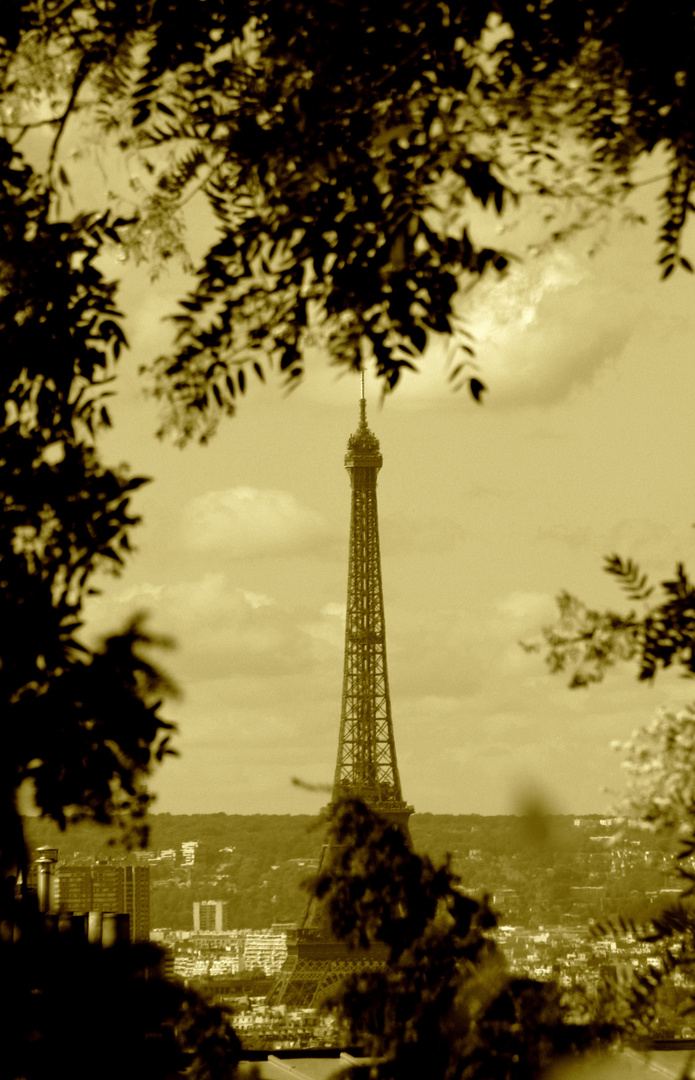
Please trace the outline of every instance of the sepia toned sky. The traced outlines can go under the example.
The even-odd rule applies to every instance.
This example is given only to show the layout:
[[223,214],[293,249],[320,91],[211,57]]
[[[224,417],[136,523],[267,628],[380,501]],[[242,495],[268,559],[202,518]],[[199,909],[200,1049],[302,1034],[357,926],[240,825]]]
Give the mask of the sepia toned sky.
[[[695,698],[695,688],[673,674],[640,686],[632,669],[614,671],[599,687],[573,691],[518,645],[554,618],[554,596],[564,588],[593,603],[626,607],[618,590],[600,569],[604,554],[631,555],[658,578],[681,560],[692,565],[694,506],[695,309],[692,276],[684,273],[659,281],[654,225],[625,225],[616,217],[607,225],[528,255],[501,279],[485,279],[460,301],[488,390],[482,406],[448,388],[445,344],[433,341],[420,374],[411,376],[381,407],[378,387],[368,374],[369,423],[381,442],[384,463],[378,487],[391,700],[403,794],[419,812],[500,814],[519,811],[531,798],[562,814],[606,811],[621,783],[620,758],[609,745],[650,719],[659,704]],[[161,317],[172,309],[182,278],[175,268],[150,286],[142,269],[126,267],[121,297],[133,350],[123,358],[113,407],[114,429],[101,437],[106,461],[154,478],[134,502],[144,521],[135,534],[137,551],[120,578],[104,578],[90,609],[89,632],[118,628],[135,610],[149,611],[149,628],[173,637],[177,646],[159,657],[182,691],[164,712],[178,724],[179,759],[167,761],[152,780],[158,812],[313,813],[326,803],[335,764],[340,709],[349,514],[349,480],[342,463],[347,439],[357,424],[359,384],[312,354],[303,386],[287,397],[278,386],[252,384],[238,412],[207,446],[178,447],[155,440],[156,406],[142,396],[134,371],[166,348],[171,333]],[[517,242],[525,222],[509,219],[496,242]]]

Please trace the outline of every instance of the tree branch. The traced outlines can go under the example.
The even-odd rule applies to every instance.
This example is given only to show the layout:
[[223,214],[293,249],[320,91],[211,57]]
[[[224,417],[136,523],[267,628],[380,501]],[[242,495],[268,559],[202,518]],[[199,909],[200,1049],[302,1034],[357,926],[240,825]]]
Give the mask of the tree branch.
[[59,144],[66,126],[69,117],[74,107],[79,91],[89,72],[90,68],[87,56],[85,53],[79,63],[77,69],[66,108],[61,117],[57,118],[59,126],[51,148],[47,169],[47,174],[49,181],[53,172]]
[[208,169],[207,175],[197,184],[193,185],[190,191],[181,199],[175,209],[179,210],[203,189],[225,162],[224,155],[215,165],[211,164]]
[[72,8],[81,6],[82,0],[65,0],[64,4],[56,10],[51,11],[49,17],[52,21],[57,17],[63,15]]

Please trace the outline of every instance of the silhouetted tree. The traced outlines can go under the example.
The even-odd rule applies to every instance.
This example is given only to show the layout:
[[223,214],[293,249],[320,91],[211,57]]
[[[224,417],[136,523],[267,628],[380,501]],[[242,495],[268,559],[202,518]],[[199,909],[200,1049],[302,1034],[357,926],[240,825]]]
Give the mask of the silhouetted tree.
[[[87,130],[91,150],[101,142],[103,168],[111,177],[124,157],[134,178],[131,190],[89,195],[125,218],[105,225],[105,236],[142,256],[166,259],[182,248],[180,209],[199,191],[215,213],[218,233],[198,270],[198,285],[182,305],[177,353],[156,363],[157,392],[169,405],[168,421],[183,434],[208,434],[220,412],[232,412],[253,368],[261,379],[272,359],[291,385],[301,376],[303,347],[313,334],[335,361],[355,366],[367,347],[386,386],[395,386],[403,366],[412,366],[431,334],[460,333],[450,375],[479,398],[484,385],[470,366],[470,348],[451,302],[461,283],[507,263],[506,252],[476,244],[469,231],[473,204],[498,211],[528,193],[577,202],[570,229],[604,211],[632,188],[635,162],[658,146],[664,153],[661,265],[665,276],[686,262],[679,247],[693,180],[693,29],[689,11],[680,3],[645,7],[641,0],[526,4],[523,0],[483,0],[462,4],[407,0],[397,6],[346,0],[247,0],[231,5],[224,0],[134,0],[127,5],[81,0],[70,3],[29,1],[0,12],[0,133],[18,150],[37,126],[48,138],[45,163],[36,166],[58,216],[78,185],[86,154],[73,152]],[[564,234],[557,220],[550,235]]]
[[79,639],[83,602],[97,568],[121,565],[135,519],[128,510],[129,494],[143,482],[101,464],[93,440],[96,424],[108,422],[103,400],[106,372],[123,339],[113,302],[115,286],[105,283],[92,263],[100,245],[99,225],[80,218],[68,224],[50,220],[48,195],[4,142],[0,144],[0,332],[2,340],[0,456],[2,504],[0,519],[0,707],[4,724],[0,769],[0,967],[2,974],[2,1076],[43,1080],[66,1071],[75,1077],[141,1075],[165,1078],[185,1070],[207,1080],[232,1074],[239,1046],[224,1017],[195,995],[157,976],[158,950],[121,948],[107,951],[57,932],[49,934],[27,895],[16,895],[20,873],[26,884],[27,860],[17,800],[21,785],[30,782],[39,811],[62,826],[73,819],[120,823],[127,838],[144,840],[147,797],[144,783],[153,763],[165,754],[171,725],[158,712],[167,682],[145,656],[149,640],[137,622],[93,649]]
[[153,762],[166,754],[169,725],[158,712],[167,683],[144,656],[147,636],[136,624],[92,650],[78,638],[83,603],[96,568],[120,565],[129,547],[128,534],[136,519],[129,513],[129,494],[143,482],[101,464],[92,439],[96,424],[108,421],[102,398],[107,370],[123,339],[113,301],[115,286],[105,283],[93,264],[100,244],[98,226],[79,219],[69,224],[49,221],[49,197],[5,143],[0,145],[0,230],[2,234],[0,320],[3,359],[0,386],[5,418],[0,430],[2,513],[0,517],[0,697],[4,726],[0,771],[0,869],[7,875],[26,868],[16,798],[21,784],[30,781],[38,809],[63,825],[68,818],[81,817],[139,825],[146,801],[143,783]]
[[528,651],[543,652],[551,673],[570,671],[570,686],[574,688],[601,681],[607,669],[622,661],[636,661],[640,680],[653,680],[659,670],[678,663],[689,677],[695,674],[695,589],[682,564],[678,564],[673,578],[663,581],[660,586],[661,599],[657,602],[647,577],[632,560],[613,555],[605,559],[605,570],[617,578],[631,601],[638,606],[624,613],[593,610],[577,598],[563,591],[557,599],[559,614],[558,621],[543,628],[541,639],[524,645]]
[[606,1043],[614,1033],[611,1025],[595,1014],[581,990],[572,996],[552,983],[512,975],[507,969],[491,934],[497,920],[486,899],[478,901],[464,895],[447,862],[437,868],[426,856],[415,855],[403,831],[373,814],[361,802],[346,800],[334,807],[328,838],[334,854],[313,889],[326,908],[335,935],[355,947],[384,942],[390,951],[385,971],[355,974],[340,992],[335,1003],[356,1044],[378,1060],[378,1076],[395,1080],[426,1076],[436,1078],[517,1078],[538,1076],[555,1059]]
[[40,931],[24,934],[18,942],[0,942],[3,986],[12,990],[4,996],[1,1020],[3,1039],[2,1077],[47,1080],[66,1073],[76,1080],[91,1080],[95,1075],[105,1080],[120,1080],[125,1076],[162,1080],[185,1075],[197,1080],[229,1080],[234,1076],[241,1046],[222,1010],[209,1006],[193,991],[163,978],[158,970],[162,955],[154,945],[123,946],[104,949],[73,938],[70,933]]

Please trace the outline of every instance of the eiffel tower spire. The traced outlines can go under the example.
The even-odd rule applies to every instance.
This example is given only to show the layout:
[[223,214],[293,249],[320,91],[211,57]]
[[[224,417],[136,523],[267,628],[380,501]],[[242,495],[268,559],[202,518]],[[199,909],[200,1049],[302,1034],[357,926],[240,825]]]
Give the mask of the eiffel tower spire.
[[[337,761],[331,802],[347,797],[360,799],[379,814],[405,830],[414,808],[403,801],[396,759],[388,680],[376,493],[377,475],[383,463],[378,440],[367,424],[364,377],[362,373],[359,424],[349,439],[344,463],[351,479],[351,508],[344,669]],[[268,998],[268,1003],[307,1008],[318,1004],[329,990],[353,972],[382,969],[389,950],[377,945],[368,950],[350,949],[331,935],[321,902],[311,899],[296,938],[288,940],[288,958]],[[330,857],[330,846],[324,845],[321,862]]]
[[386,652],[385,625],[377,509],[377,475],[383,463],[378,440],[367,424],[363,372],[358,429],[349,437],[345,465],[351,479],[351,508],[343,688],[337,760],[333,789],[333,802],[345,797],[358,797],[372,809],[405,826],[412,809],[403,801],[397,764],[391,710]]

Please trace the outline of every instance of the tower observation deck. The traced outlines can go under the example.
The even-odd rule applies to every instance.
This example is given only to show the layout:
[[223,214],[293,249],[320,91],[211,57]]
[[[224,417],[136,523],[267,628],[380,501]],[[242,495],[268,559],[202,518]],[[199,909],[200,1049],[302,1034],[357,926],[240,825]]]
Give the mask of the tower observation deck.
[[[332,794],[332,805],[344,798],[358,798],[378,814],[407,831],[408,820],[414,809],[402,797],[392,722],[386,654],[385,627],[377,510],[377,475],[383,462],[377,438],[367,425],[363,377],[358,428],[349,438],[345,462],[351,480],[351,509],[343,686],[337,759]],[[321,902],[311,899],[296,938],[288,940],[288,958],[267,1002],[301,1008],[316,1005],[335,985],[353,972],[384,968],[388,951],[385,946],[352,950],[332,936]],[[324,845],[321,863],[330,857],[330,846]]]

